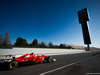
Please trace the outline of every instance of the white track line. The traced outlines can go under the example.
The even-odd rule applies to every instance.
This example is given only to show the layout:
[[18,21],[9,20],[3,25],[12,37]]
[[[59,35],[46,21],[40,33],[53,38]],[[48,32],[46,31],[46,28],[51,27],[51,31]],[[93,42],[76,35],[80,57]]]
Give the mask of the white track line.
[[87,58],[83,60],[76,62],[63,66],[49,71],[42,73],[39,75],[44,75],[50,73],[61,69],[66,68],[77,63],[87,60],[93,57],[88,57],[90,58]]

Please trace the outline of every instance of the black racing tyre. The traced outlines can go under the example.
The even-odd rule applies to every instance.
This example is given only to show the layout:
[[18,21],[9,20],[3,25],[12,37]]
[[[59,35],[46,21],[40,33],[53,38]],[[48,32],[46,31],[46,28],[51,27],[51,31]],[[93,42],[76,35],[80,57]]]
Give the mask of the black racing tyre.
[[51,63],[53,61],[52,57],[48,57],[47,60],[48,63]]
[[18,66],[18,62],[13,60],[14,61],[11,61],[8,65],[8,69],[12,70],[17,68]]

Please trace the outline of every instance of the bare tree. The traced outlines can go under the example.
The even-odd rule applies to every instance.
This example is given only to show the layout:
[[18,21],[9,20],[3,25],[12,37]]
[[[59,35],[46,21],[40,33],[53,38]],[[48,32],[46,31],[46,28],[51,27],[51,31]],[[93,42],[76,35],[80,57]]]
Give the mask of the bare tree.
[[49,48],[53,48],[54,47],[51,41],[50,42],[48,45],[49,45]]
[[9,41],[10,41],[9,37],[10,35],[8,30],[5,35],[4,42],[4,46],[8,46],[9,45]]
[[0,46],[3,46],[4,42],[4,37],[3,39],[2,35],[0,35]]

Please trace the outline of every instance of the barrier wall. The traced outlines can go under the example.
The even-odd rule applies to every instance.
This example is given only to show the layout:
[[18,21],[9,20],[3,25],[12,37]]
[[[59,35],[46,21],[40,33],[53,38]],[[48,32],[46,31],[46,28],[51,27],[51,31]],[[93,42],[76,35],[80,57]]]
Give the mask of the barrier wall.
[[43,55],[55,55],[68,54],[78,53],[82,53],[86,51],[85,50],[81,50],[69,49],[57,49],[43,48],[14,48],[10,49],[0,49],[0,56],[9,55],[9,54],[14,55],[22,55],[28,53],[32,53],[33,51],[34,54]]

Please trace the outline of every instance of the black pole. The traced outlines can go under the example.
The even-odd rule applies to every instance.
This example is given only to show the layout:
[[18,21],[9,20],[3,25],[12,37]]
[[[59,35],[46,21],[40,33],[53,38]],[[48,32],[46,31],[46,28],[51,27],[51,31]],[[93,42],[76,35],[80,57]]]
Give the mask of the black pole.
[[87,51],[90,51],[90,48],[88,43],[87,46]]

